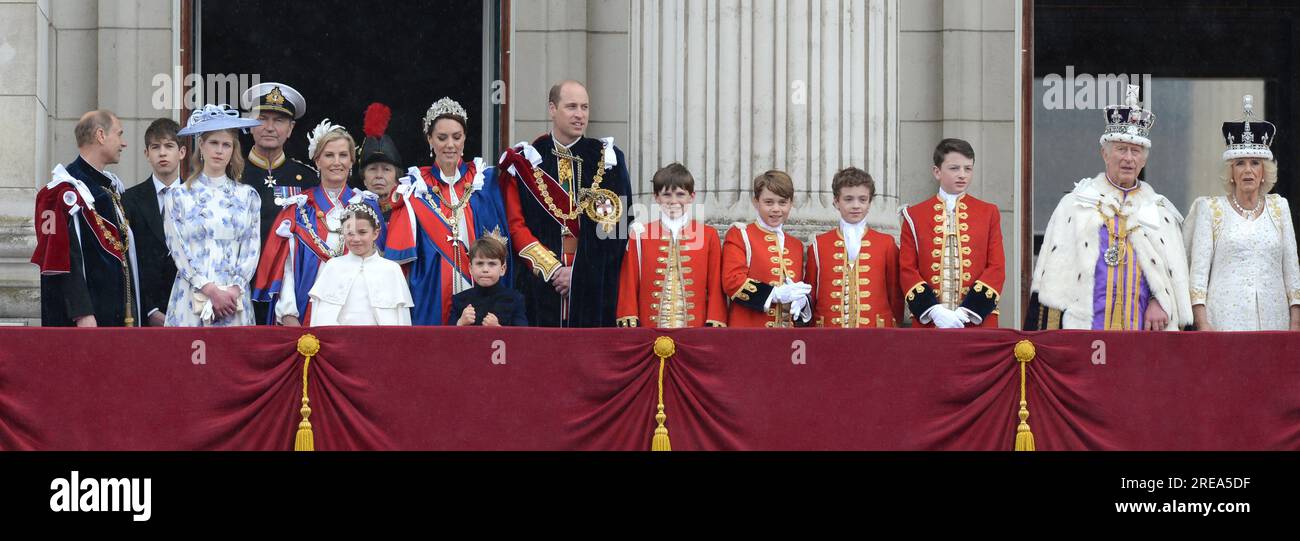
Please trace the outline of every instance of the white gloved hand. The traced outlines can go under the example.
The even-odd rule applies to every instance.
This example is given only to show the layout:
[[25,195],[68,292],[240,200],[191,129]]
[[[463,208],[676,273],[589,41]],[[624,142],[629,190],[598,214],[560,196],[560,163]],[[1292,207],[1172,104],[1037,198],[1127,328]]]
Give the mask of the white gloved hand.
[[796,282],[792,283],[788,283],[778,286],[774,290],[775,301],[785,304],[794,302],[796,298],[807,296],[811,291],[811,286],[801,282]]
[[961,314],[942,306],[935,306],[930,312],[930,317],[937,328],[964,328],[963,317]]
[[765,303],[765,309],[769,308],[774,304],[781,304],[791,302],[784,299],[790,294],[788,292],[789,288],[787,283],[784,285],[774,286]]
[[793,317],[798,320],[808,322],[811,318],[811,311],[809,307],[809,299],[807,295],[796,297],[792,302],[790,311]]

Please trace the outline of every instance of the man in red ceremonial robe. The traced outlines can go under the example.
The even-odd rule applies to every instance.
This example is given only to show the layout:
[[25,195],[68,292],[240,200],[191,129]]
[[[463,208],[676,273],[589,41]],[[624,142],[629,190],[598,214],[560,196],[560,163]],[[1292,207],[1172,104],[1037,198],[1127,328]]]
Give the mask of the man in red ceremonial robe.
[[104,167],[119,162],[122,150],[126,148],[121,121],[110,111],[98,110],[85,113],[74,128],[80,156],[66,167],[61,164],[54,168],[51,180],[37,193],[34,219],[38,244],[30,261],[39,266],[41,274],[41,309],[43,326],[137,326],[140,308],[138,300],[139,285],[136,273],[135,248],[128,219],[121,201],[124,184]]
[[589,112],[589,100],[586,88],[576,81],[564,81],[550,88],[548,109],[552,122],[551,131],[530,143],[521,143],[503,153],[498,168],[508,175],[500,181],[509,223],[509,237],[516,256],[516,287],[525,295],[528,319],[533,325],[549,327],[615,327],[619,276],[627,244],[625,212],[631,189],[625,157],[611,138],[593,139],[585,136]]

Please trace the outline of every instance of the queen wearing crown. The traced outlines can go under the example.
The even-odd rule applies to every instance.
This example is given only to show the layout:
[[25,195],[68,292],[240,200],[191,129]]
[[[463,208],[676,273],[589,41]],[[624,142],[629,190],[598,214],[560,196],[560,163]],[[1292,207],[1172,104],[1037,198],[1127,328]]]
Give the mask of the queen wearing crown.
[[1196,329],[1201,330],[1234,331],[1300,330],[1300,263],[1297,259],[1297,244],[1287,199],[1269,192],[1276,183],[1278,166],[1270,149],[1278,131],[1274,124],[1254,118],[1253,97],[1248,95],[1243,98],[1244,118],[1239,121],[1222,123],[1222,133],[1226,143],[1221,178],[1226,194],[1199,198],[1194,202],[1185,226],[1190,260],[1191,299]]
[[1125,104],[1106,107],[1106,128],[1100,139],[1100,153],[1106,170],[1091,178],[1083,178],[1059,203],[1049,221],[1033,275],[1029,310],[1026,315],[1025,329],[1177,330],[1192,323],[1186,258],[1181,231],[1182,217],[1173,204],[1139,176],[1147,161],[1151,145],[1149,134],[1155,122],[1155,114],[1138,105],[1138,86],[1128,86]]
[[[406,267],[414,306],[411,322],[416,325],[442,325],[449,321],[453,295],[472,287],[468,248],[482,235],[505,232],[508,228],[504,205],[495,167],[487,166],[480,157],[467,162],[462,158],[468,131],[468,114],[460,104],[447,96],[431,105],[423,119],[423,127],[433,159],[433,166],[410,167],[390,196],[392,207],[384,256]],[[508,273],[501,281],[507,288],[512,284]]]
[[[381,213],[376,194],[347,187],[356,153],[356,142],[343,127],[331,123],[326,118],[308,136],[308,152],[320,173],[320,184],[300,194],[277,198],[276,204],[283,208],[276,217],[262,253],[253,293],[254,301],[272,303],[268,315],[269,323],[296,327],[309,320],[309,295],[323,263],[347,253],[348,249],[344,244],[343,224],[348,205],[359,204],[372,208],[377,215]],[[380,220],[377,240],[382,246],[386,233],[384,224]]]

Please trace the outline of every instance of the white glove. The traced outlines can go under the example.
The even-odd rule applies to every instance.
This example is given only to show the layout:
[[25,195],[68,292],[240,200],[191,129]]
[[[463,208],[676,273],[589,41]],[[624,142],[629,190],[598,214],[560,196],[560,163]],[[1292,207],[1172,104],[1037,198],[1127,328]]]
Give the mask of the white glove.
[[811,310],[809,304],[809,299],[807,295],[803,295],[794,299],[791,304],[791,313],[796,320],[807,322],[811,319]]
[[774,301],[783,304],[788,304],[794,302],[797,298],[807,296],[811,291],[811,286],[801,282],[783,284],[774,288],[772,296]]
[[963,320],[969,321],[961,314],[942,306],[934,306],[929,313],[931,319],[937,328],[964,328]]

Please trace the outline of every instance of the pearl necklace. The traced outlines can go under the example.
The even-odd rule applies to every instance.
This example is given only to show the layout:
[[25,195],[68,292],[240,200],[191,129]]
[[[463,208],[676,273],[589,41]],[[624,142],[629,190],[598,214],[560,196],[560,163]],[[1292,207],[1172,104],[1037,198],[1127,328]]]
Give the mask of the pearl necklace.
[[1248,212],[1240,206],[1234,194],[1229,194],[1229,200],[1234,210],[1249,220],[1254,219],[1257,214],[1261,214],[1264,207],[1264,197],[1259,198],[1259,201],[1255,208],[1252,209]]

